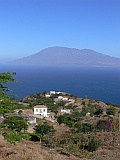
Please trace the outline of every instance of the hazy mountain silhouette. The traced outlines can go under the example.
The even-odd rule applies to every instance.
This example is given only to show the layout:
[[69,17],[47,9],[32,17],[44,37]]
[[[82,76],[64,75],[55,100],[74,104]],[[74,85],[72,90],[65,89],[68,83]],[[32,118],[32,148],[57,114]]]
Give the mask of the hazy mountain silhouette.
[[10,62],[10,64],[23,65],[31,65],[48,66],[71,66],[96,67],[120,67],[120,58],[111,57],[107,55],[100,53],[97,52],[93,50],[87,49],[81,49],[81,50],[73,48],[61,47],[51,47],[44,49],[36,54],[30,55],[30,56],[15,60]]

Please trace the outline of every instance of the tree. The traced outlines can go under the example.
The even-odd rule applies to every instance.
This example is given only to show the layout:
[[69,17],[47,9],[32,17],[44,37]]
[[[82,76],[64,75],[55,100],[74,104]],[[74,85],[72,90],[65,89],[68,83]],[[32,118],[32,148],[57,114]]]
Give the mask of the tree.
[[13,131],[14,130],[18,132],[21,132],[22,130],[26,130],[28,126],[27,122],[28,121],[24,119],[24,118],[16,116],[9,116],[11,117],[7,117],[2,123],[2,124],[6,125],[7,128]]
[[12,91],[5,85],[10,82],[14,82],[16,81],[13,77],[14,74],[17,74],[14,72],[12,73],[8,72],[6,73],[0,73],[0,114],[3,114],[8,113],[13,111],[11,110],[14,110],[16,102],[13,98],[12,100],[11,97],[13,95],[8,95],[7,92]]
[[3,92],[1,93],[6,93],[6,92],[11,90],[6,86],[4,85],[7,84],[9,82],[15,82],[16,81],[13,77],[14,74],[17,74],[14,72],[12,73],[8,72],[6,73],[0,73],[0,93]]
[[71,116],[73,115],[67,114],[63,114],[65,115],[60,115],[57,119],[57,123],[58,121],[59,125],[63,123],[67,125],[67,126],[71,128],[73,126],[74,122],[74,117]]
[[[22,139],[27,139],[29,138],[29,134],[25,132],[21,132],[23,128],[25,130],[26,130],[28,126],[27,121],[21,117],[16,117],[12,116],[10,117],[6,117],[6,118],[0,125],[0,130],[5,139],[9,142],[13,144],[17,144],[15,143],[18,142],[22,141]],[[10,113],[14,111],[18,106],[17,102],[14,96],[14,100],[12,97],[14,95],[8,95],[8,91],[9,92],[11,91],[6,84],[10,82],[16,82],[16,79],[13,78],[13,75],[17,73],[13,72],[13,73],[8,72],[6,73],[0,73],[0,114],[5,115],[5,113]]]
[[54,128],[52,128],[54,127],[49,125],[45,122],[41,125],[35,126],[35,128],[34,129],[37,134],[41,134],[42,136],[51,132],[55,132]]

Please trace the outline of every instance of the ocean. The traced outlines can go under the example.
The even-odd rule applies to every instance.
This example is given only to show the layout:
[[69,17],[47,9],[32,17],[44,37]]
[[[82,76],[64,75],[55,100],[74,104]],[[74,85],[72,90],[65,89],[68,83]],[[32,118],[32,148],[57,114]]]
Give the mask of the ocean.
[[120,68],[92,68],[70,67],[50,67],[30,66],[26,66],[2,65],[0,68],[0,72],[5,72],[9,71],[12,72],[16,72],[16,75],[13,77],[19,81],[17,82],[13,82],[8,84],[11,90],[12,89],[14,94],[18,95],[17,99],[20,99],[30,94],[39,93],[46,91],[48,92],[52,90],[59,91],[61,91],[69,93],[81,98],[86,97],[86,96],[90,98],[99,100],[105,102],[110,102],[114,104],[120,104]]

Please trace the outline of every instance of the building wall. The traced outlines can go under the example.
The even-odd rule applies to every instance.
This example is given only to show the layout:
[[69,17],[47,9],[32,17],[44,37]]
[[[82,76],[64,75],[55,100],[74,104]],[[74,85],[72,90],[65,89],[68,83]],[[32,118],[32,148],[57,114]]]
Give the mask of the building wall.
[[70,110],[68,109],[61,109],[61,113],[66,113],[70,114]]
[[47,117],[47,108],[34,108],[34,114],[43,115],[41,116]]
[[50,95],[55,94],[55,91],[50,91]]

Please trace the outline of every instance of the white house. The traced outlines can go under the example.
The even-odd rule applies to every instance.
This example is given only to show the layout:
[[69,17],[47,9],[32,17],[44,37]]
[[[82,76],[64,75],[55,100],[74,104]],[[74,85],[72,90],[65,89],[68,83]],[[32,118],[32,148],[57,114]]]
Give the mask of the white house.
[[56,94],[59,94],[63,92],[61,92],[56,92]]
[[66,113],[70,114],[70,109],[61,109],[61,113],[63,114]]
[[58,101],[62,101],[63,99],[63,97],[62,96],[58,96]]
[[34,114],[41,115],[44,117],[47,117],[47,113],[48,115],[47,111],[47,107],[43,105],[37,105],[35,106],[34,107]]
[[50,91],[50,95],[55,94],[57,92],[53,91]]
[[62,100],[64,101],[68,101],[68,96],[64,96]]
[[50,94],[45,94],[45,97],[48,98],[50,97]]
[[58,96],[58,101],[68,101],[68,96]]

